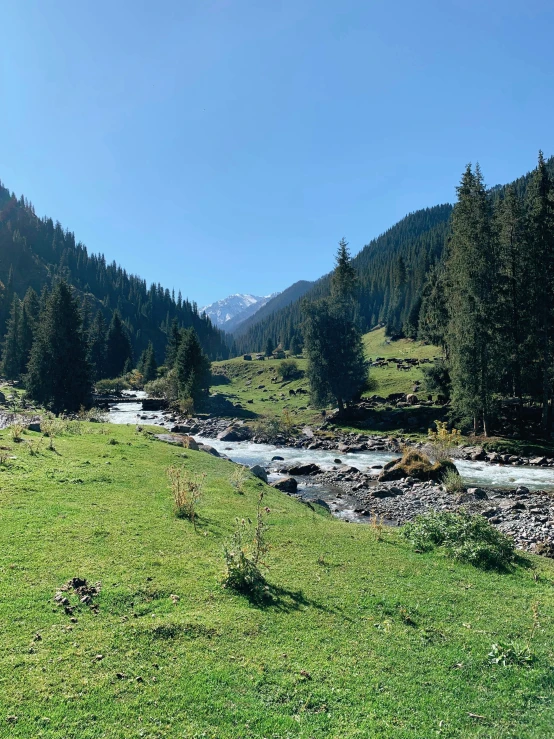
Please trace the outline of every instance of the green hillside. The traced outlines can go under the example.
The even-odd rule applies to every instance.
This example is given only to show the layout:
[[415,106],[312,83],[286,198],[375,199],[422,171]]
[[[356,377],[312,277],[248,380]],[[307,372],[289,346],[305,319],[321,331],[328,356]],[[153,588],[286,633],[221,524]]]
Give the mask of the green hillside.
[[[417,739],[422,737],[530,739],[549,736],[554,719],[552,696],[554,563],[534,557],[506,575],[482,571],[433,553],[415,553],[395,530],[349,525],[312,510],[252,478],[241,496],[230,486],[231,463],[162,443],[131,428],[84,424],[55,440],[55,453],[43,446],[35,457],[3,431],[0,438],[9,458],[2,463],[0,503],[0,735],[13,738],[106,739],[314,737]],[[222,587],[223,549],[239,518],[254,516],[258,492],[264,489],[269,510],[268,600],[259,605]],[[164,471],[169,464],[206,474],[198,528],[174,516]],[[90,605],[67,593],[75,608],[70,616],[53,599],[60,587],[74,576],[102,584]],[[487,658],[493,644],[528,643],[534,660],[530,665],[493,665]],[[37,433],[23,437],[37,442]]]

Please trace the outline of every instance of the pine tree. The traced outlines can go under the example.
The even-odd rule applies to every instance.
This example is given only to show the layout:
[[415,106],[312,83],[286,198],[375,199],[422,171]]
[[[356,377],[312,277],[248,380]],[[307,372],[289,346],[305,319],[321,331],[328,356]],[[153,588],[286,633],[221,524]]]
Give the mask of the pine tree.
[[335,258],[335,267],[331,279],[331,294],[334,299],[344,300],[353,299],[357,284],[357,278],[355,269],[352,265],[350,253],[348,247],[348,243],[343,237],[339,243]]
[[290,352],[294,357],[300,354],[302,350],[299,339],[297,333],[294,333],[291,340],[290,345]]
[[497,273],[491,224],[491,206],[478,165],[473,173],[469,164],[457,189],[458,199],[453,211],[452,230],[447,263],[447,301],[449,316],[447,335],[449,364],[452,387],[452,404],[455,411],[460,417],[472,420],[476,432],[482,427],[483,433],[487,436],[493,405],[493,396],[498,386],[498,355],[494,322],[496,312],[494,287]]
[[266,344],[265,350],[265,354],[267,357],[271,357],[275,348],[273,340],[270,338],[268,338]]
[[90,369],[86,357],[86,344],[81,329],[82,321],[78,304],[66,282],[61,281],[54,288],[48,299],[46,307],[40,319],[32,349],[25,384],[29,397],[58,414],[63,411],[74,412],[90,403],[91,391]]
[[15,294],[12,301],[12,305],[9,318],[7,322],[6,333],[4,341],[2,357],[2,365],[1,370],[3,375],[9,379],[16,379],[20,376],[21,370],[21,362],[22,354],[20,341],[21,317],[21,302]]
[[359,398],[367,382],[367,366],[365,361],[361,333],[358,325],[354,318],[354,304],[353,297],[356,287],[356,274],[350,264],[346,243],[343,239],[339,245],[335,270],[332,276],[332,296],[318,301],[305,301],[303,307],[304,320],[303,325],[304,347],[308,361],[307,375],[309,380],[312,402],[318,407],[324,406],[333,400],[337,403],[340,411],[344,410],[344,405]]
[[196,333],[194,329],[185,329],[183,333],[175,364],[180,397],[184,399],[191,397],[195,404],[204,397],[210,385],[210,363],[203,351]]
[[20,336],[20,374],[25,374],[30,357],[32,347],[38,324],[40,312],[40,305],[38,296],[31,286],[29,287],[25,295],[22,306],[20,328],[19,332]]
[[129,337],[121,319],[120,314],[118,310],[114,311],[107,335],[106,358],[106,375],[110,378],[115,378],[122,375],[126,367],[132,360],[132,349]]
[[182,338],[181,330],[177,319],[176,318],[172,321],[166,348],[165,363],[168,368],[172,368],[174,366],[178,351]]
[[152,342],[149,342],[147,349],[145,349],[140,358],[137,368],[142,375],[144,383],[147,383],[157,378],[157,366],[154,349]]
[[551,394],[552,351],[554,310],[554,215],[552,183],[546,167],[542,152],[539,152],[538,166],[534,172],[527,193],[527,256],[529,268],[528,283],[527,288],[529,292],[531,333],[536,337],[536,353],[540,374],[540,379],[542,410],[542,425],[546,431],[549,426],[549,406]]
[[98,310],[92,323],[89,331],[88,358],[91,368],[91,375],[94,382],[104,378],[107,374],[107,366],[106,362],[107,356],[107,326],[102,311]]

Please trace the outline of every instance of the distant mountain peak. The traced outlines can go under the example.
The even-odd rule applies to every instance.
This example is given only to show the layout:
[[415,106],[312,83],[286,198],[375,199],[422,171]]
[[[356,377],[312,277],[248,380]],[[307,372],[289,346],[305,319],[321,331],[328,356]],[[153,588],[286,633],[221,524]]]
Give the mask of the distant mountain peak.
[[234,330],[244,320],[252,315],[263,306],[278,293],[266,296],[260,296],[249,294],[236,293],[202,308],[200,313],[205,313],[211,320],[213,324],[227,331]]

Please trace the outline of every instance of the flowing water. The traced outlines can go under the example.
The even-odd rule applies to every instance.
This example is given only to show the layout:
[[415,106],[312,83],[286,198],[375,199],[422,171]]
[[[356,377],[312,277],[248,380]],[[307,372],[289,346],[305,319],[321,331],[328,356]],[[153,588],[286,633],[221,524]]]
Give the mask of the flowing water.
[[[248,442],[226,442],[196,436],[199,442],[208,444],[234,461],[251,466],[257,464],[267,467],[271,466],[272,457],[281,456],[288,465],[312,462],[324,469],[330,469],[334,464],[335,459],[369,473],[374,465],[383,465],[397,455],[385,452],[367,452],[341,453],[334,451],[300,449]],[[531,489],[554,489],[554,468],[500,465],[474,461],[455,460],[456,465],[466,485],[506,488],[511,488],[524,485]],[[144,393],[136,392],[137,402],[116,403],[110,408],[109,419],[112,423],[123,424],[147,423],[160,426],[164,424],[164,417],[161,412],[143,411],[140,398],[145,397]],[[314,486],[314,492],[318,493],[322,488]],[[376,476],[380,470],[373,470]]]

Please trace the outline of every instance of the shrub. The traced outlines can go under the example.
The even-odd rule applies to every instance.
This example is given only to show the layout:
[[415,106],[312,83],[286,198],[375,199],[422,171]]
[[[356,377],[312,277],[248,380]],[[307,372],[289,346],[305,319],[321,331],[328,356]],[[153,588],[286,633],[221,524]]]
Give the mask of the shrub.
[[248,478],[248,474],[246,468],[241,465],[236,465],[234,468],[230,478],[231,485],[236,489],[239,494],[244,494],[244,484]]
[[289,359],[281,361],[277,369],[277,375],[284,381],[300,378],[304,375],[303,371],[299,369],[297,361],[293,359]]
[[442,482],[446,489],[448,493],[455,494],[463,492],[465,488],[463,481],[458,471],[451,468],[447,468],[442,477]]
[[178,398],[179,392],[177,377],[175,371],[171,370],[159,378],[145,384],[144,389],[150,397],[164,398],[170,401],[174,401]]
[[122,375],[122,377],[110,379],[103,379],[96,382],[95,386],[97,393],[117,393],[124,389],[130,389],[131,386],[126,377]]
[[18,442],[22,441],[22,434],[26,427],[25,427],[24,423],[20,420],[16,419],[12,423],[9,428],[10,428],[10,433],[14,442]]
[[94,407],[89,409],[86,409],[82,406],[78,415],[80,420],[85,421],[99,423],[106,423],[109,418],[109,414],[106,410],[99,408]]
[[54,438],[64,431],[67,422],[64,419],[49,415],[42,419],[40,426],[41,432],[45,435],[49,437],[49,450],[55,450],[54,445]]
[[202,474],[193,475],[184,468],[171,466],[167,469],[167,473],[174,500],[175,515],[179,518],[187,518],[192,522],[195,529],[197,516],[196,509],[198,503],[202,497],[204,482],[206,475]]
[[459,444],[461,437],[460,431],[454,428],[449,432],[446,422],[437,421],[434,422],[438,431],[428,430],[428,438],[432,456],[437,460],[449,459],[451,449]]
[[265,537],[267,526],[263,517],[270,513],[270,509],[263,506],[263,491],[258,498],[256,524],[253,532],[251,519],[236,519],[237,527],[229,544],[224,547],[224,554],[226,569],[226,574],[223,585],[237,592],[260,598],[267,589],[267,584],[260,567],[267,567],[262,561],[262,557],[269,550]]
[[429,551],[436,547],[443,547],[448,554],[454,558],[484,568],[504,569],[515,560],[515,550],[513,542],[510,538],[495,528],[482,515],[471,515],[466,513],[430,512],[416,517],[414,521],[404,525],[403,535],[410,540],[415,548],[424,551]]

